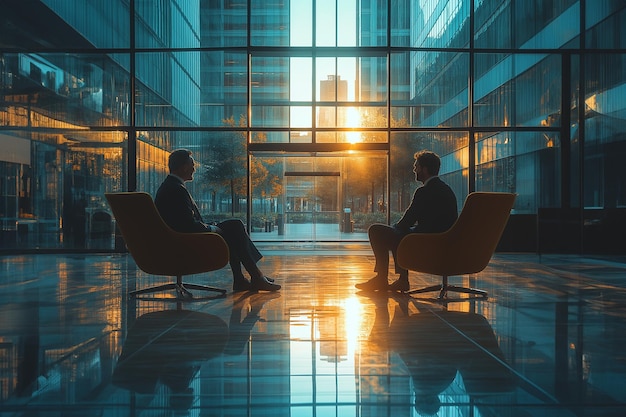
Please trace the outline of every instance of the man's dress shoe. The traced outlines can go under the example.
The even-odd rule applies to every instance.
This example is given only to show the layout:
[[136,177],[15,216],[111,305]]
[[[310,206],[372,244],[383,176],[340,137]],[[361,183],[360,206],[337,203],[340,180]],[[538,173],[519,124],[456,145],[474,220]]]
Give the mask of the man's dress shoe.
[[280,290],[281,286],[270,281],[265,277],[256,279],[252,279],[250,286],[250,291],[276,291]]
[[387,291],[388,287],[387,281],[379,277],[375,277],[363,283],[357,283],[355,286],[356,288],[367,291]]

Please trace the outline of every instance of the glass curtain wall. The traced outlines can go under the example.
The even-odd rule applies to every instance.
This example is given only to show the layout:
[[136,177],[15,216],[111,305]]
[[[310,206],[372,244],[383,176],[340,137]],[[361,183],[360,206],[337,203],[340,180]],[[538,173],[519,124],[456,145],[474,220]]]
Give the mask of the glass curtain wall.
[[123,250],[103,193],[130,190],[154,193],[167,172],[167,157],[174,148],[190,148],[198,164],[195,181],[187,184],[208,221],[232,217],[244,219],[255,240],[304,241],[367,240],[366,229],[371,223],[397,221],[416,187],[412,170],[413,152],[430,148],[442,157],[441,177],[454,188],[460,206],[471,191],[507,191],[519,195],[500,249],[520,251],[622,253],[626,250],[626,172],[620,166],[626,152],[623,93],[626,83],[626,4],[609,0],[538,0],[519,2],[492,0],[306,0],[277,2],[229,0],[149,1],[138,0],[82,1],[43,0],[30,2],[4,1],[0,29],[0,173],[0,250]]

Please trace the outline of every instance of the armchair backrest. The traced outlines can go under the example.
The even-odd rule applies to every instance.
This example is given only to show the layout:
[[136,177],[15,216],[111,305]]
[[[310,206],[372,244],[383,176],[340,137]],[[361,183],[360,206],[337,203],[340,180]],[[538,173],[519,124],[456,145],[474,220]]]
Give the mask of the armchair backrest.
[[481,272],[488,264],[495,250],[505,228],[516,197],[516,194],[491,192],[473,192],[468,195],[458,219],[448,231],[435,234],[412,234],[405,237],[398,248],[399,263],[408,269],[429,273],[443,275],[457,275]]
[[142,192],[105,193],[118,227],[129,251],[139,268],[148,273],[158,275],[185,275],[210,271],[220,269],[228,263],[228,248],[222,237],[215,233],[180,233],[173,230],[164,222],[159,213],[150,194]]
[[[516,197],[515,193],[475,192],[469,194],[457,221],[449,231],[449,243],[455,247],[453,253],[457,255],[456,263],[467,265],[466,269],[475,270],[485,268],[493,255],[508,221]],[[466,272],[473,273],[478,271]]]

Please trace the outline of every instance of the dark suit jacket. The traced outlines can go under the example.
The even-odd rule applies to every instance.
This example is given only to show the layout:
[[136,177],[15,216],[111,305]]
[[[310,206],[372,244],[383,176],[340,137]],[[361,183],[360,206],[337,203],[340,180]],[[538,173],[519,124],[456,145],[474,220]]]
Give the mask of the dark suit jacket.
[[168,175],[157,191],[155,198],[155,204],[163,220],[174,230],[182,233],[215,232],[220,234],[226,241],[229,247],[231,263],[241,263],[249,270],[262,256],[249,237],[242,222],[236,219],[229,219],[216,224],[209,225],[203,221],[197,206],[184,184],[176,177],[172,175]]
[[187,233],[211,231],[209,226],[203,222],[197,206],[183,183],[176,176],[168,175],[159,188],[155,197],[155,204],[163,220],[175,231]]
[[423,186],[418,188],[414,193],[411,203],[404,213],[402,217],[394,226],[398,229],[406,232],[427,233],[434,233],[443,232],[449,229],[456,220],[458,215],[456,198],[451,188],[438,177],[433,177]]

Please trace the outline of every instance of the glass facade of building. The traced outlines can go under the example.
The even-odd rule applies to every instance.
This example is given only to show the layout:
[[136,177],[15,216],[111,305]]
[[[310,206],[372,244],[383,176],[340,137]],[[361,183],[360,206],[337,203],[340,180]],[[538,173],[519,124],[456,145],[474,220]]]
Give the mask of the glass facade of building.
[[613,0],[536,0],[519,2],[495,0],[308,0],[273,2],[258,0],[81,0],[3,1],[0,32],[0,250],[122,250],[103,193],[130,190],[154,193],[167,172],[167,157],[174,148],[190,148],[199,165],[190,189],[208,220],[237,217],[245,221],[256,240],[334,241],[368,239],[365,230],[372,222],[394,222],[406,206],[416,186],[412,172],[413,152],[430,148],[442,157],[441,177],[455,189],[460,206],[471,191],[505,191],[519,194],[501,248],[505,250],[614,253],[626,251],[626,101],[626,3]]

